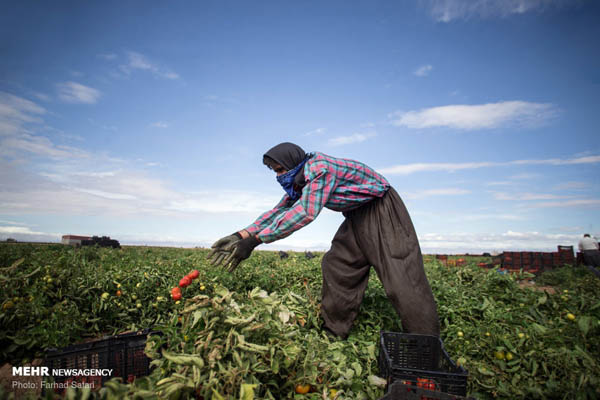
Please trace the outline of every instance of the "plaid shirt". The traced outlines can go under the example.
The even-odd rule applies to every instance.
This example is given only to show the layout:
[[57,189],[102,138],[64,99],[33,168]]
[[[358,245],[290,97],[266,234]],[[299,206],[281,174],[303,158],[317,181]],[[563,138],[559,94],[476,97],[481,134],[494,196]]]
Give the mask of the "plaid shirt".
[[383,196],[390,186],[385,178],[366,165],[357,161],[329,156],[322,153],[316,152],[306,163],[303,171],[306,181],[301,197],[295,202],[291,202],[289,197],[286,193],[279,203],[272,209],[259,216],[254,223],[245,228],[250,234],[257,234],[260,240],[266,244],[287,237],[292,233],[313,221],[324,207],[337,211],[349,211],[375,198]]

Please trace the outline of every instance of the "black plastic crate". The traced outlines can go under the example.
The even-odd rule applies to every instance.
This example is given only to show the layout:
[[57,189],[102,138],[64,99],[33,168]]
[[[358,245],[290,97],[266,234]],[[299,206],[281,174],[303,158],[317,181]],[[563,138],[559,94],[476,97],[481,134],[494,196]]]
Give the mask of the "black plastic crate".
[[396,382],[390,385],[387,392],[380,400],[476,400],[473,398],[468,398],[461,396],[431,390],[421,387],[403,384],[400,382]]
[[[74,382],[89,384],[94,389],[99,389],[102,384],[111,378],[120,377],[127,382],[132,382],[136,378],[148,375],[150,371],[150,360],[145,354],[146,339],[149,334],[158,335],[162,332],[145,330],[112,336],[108,336],[98,340],[77,344],[60,349],[49,349],[43,365],[48,367],[54,381],[60,384]],[[52,375],[53,369],[113,369],[112,374],[108,376],[62,376]]]
[[403,384],[416,386],[420,379],[427,379],[434,383],[436,391],[459,396],[465,396],[467,391],[467,381],[468,373],[464,368],[455,365],[446,352],[441,339],[435,336],[389,332],[381,332],[378,364],[381,376],[388,381],[388,386],[397,381]]

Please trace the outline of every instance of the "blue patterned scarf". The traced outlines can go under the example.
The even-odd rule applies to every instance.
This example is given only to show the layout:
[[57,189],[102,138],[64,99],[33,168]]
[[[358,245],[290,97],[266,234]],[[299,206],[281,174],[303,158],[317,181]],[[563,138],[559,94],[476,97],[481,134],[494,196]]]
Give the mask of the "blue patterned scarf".
[[283,188],[293,201],[296,201],[302,195],[294,189],[294,184],[296,175],[301,171],[309,157],[306,157],[303,161],[299,163],[296,167],[289,171],[284,174],[277,176],[277,180]]

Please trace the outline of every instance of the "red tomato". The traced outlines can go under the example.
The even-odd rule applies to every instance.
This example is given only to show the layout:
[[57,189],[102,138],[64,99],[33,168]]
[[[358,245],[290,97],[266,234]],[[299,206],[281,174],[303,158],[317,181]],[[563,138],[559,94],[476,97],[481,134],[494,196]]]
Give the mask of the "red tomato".
[[190,285],[192,281],[188,276],[184,276],[179,282],[179,286],[183,288],[184,288]]
[[177,294],[181,294],[181,290],[178,286],[171,288],[171,293],[172,295]]
[[436,386],[434,381],[430,379],[424,378],[417,378],[417,387],[423,388],[429,390],[436,390]]
[[175,301],[181,300],[182,296],[181,292],[172,292],[171,295],[172,299]]
[[187,275],[191,280],[195,279],[199,277],[199,271],[197,270],[193,270]]

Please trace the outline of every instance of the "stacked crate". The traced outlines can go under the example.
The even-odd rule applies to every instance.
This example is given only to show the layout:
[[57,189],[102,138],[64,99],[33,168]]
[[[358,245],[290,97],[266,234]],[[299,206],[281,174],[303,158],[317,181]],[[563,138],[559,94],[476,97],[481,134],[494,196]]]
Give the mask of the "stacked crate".
[[521,252],[515,252],[505,251],[503,254],[501,272],[506,270],[510,272],[519,272],[522,266],[522,256]]
[[551,269],[558,266],[575,264],[575,259],[573,250],[573,246],[558,246],[558,252],[528,252],[524,251],[518,252],[514,252],[506,251],[502,254],[501,271],[513,272],[526,271],[535,274]]
[[543,253],[542,254],[542,265],[544,270],[550,269],[554,266],[553,259],[553,253],[549,252],[545,252]]
[[563,264],[574,265],[575,263],[575,258],[574,253],[573,246],[562,246],[558,245],[559,264],[557,265],[565,265]]

